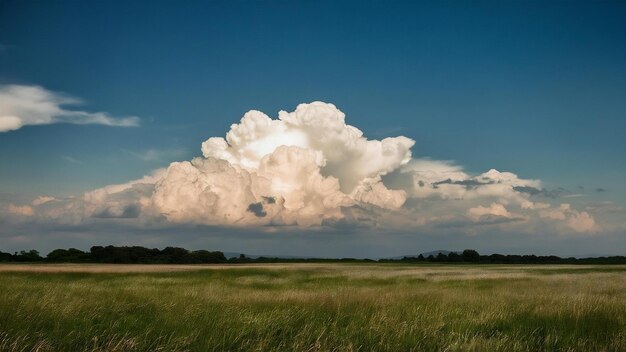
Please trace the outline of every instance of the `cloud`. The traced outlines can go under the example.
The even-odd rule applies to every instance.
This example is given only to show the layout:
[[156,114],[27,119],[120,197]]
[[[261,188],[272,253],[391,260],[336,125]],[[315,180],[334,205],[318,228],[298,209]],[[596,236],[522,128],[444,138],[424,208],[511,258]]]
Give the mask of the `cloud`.
[[[91,218],[111,219],[118,218],[138,218],[143,211],[149,216],[149,210],[152,205],[152,195],[154,192],[155,183],[161,178],[166,170],[158,169],[151,174],[139,179],[122,184],[111,185],[85,193],[82,197],[64,205],[68,210],[63,214],[67,222],[74,222],[78,219]],[[56,210],[58,208],[53,208],[47,212],[49,213]]]
[[513,203],[519,206],[525,205],[529,209],[529,194],[520,190],[541,188],[541,182],[537,180],[523,179],[510,172],[501,172],[495,169],[491,169],[484,173],[473,176],[463,170],[463,168],[449,161],[439,161],[428,159],[415,159],[382,178],[385,184],[393,188],[400,188],[407,191],[407,198],[424,201],[439,201],[454,200],[465,205],[466,209],[473,206],[472,202],[489,201],[496,201],[503,204]]
[[53,201],[57,198],[49,196],[48,196],[40,196],[38,197],[32,201],[32,205],[37,206]]
[[317,151],[323,159],[321,170],[325,176],[331,176],[341,180],[341,190],[348,193],[355,189],[362,180],[383,175],[408,162],[411,157],[411,151],[414,141],[403,136],[386,138],[382,140],[368,140],[358,128],[345,124],[345,114],[331,104],[319,102],[308,104],[300,104],[294,112],[279,111],[278,119],[272,119],[260,111],[251,111],[245,114],[239,124],[233,124],[225,138],[217,137],[210,138],[202,144],[203,156],[225,160],[235,165],[250,169],[258,168],[262,158],[281,146],[293,146]]
[[585,211],[581,212],[571,208],[571,205],[567,203],[563,203],[556,207],[547,208],[540,211],[540,216],[544,218],[555,220],[559,220],[566,224],[569,229],[581,233],[592,233],[597,232],[601,229],[596,223],[595,218]]
[[351,197],[358,202],[370,204],[383,208],[394,209],[400,208],[406,202],[406,191],[402,190],[392,190],[387,188],[382,181],[380,177],[376,177],[374,178],[369,178],[363,179],[351,193]]
[[567,217],[566,212],[570,212],[570,205],[568,204],[562,204],[557,208],[549,208],[541,212],[541,216],[545,218],[547,218],[555,220],[565,220]]
[[[316,151],[293,146],[281,146],[262,158],[257,169],[247,169],[216,158],[197,158],[189,162],[173,163],[167,170],[164,177],[156,184],[153,199],[155,208],[170,221],[179,222],[192,222],[210,224],[252,224],[271,223],[276,224],[319,225],[326,218],[341,217],[340,207],[351,205],[354,201],[341,191],[338,180],[332,176],[324,177],[321,173],[322,158]],[[265,202],[263,210],[268,214],[261,219],[248,210],[250,204],[261,202],[270,197],[275,202]]]
[[137,218],[140,214],[140,206],[136,204],[130,204],[119,207],[113,206],[98,210],[91,215],[95,218],[108,219],[115,218],[124,219],[128,219]]
[[90,112],[67,109],[62,106],[82,104],[80,99],[63,94],[51,91],[39,86],[15,85],[0,85],[0,132],[5,132],[15,130],[27,125],[40,125],[58,123],[85,124],[97,124],[110,126],[129,127],[138,126],[139,118],[133,116],[120,118],[111,116],[105,112]]
[[513,189],[518,192],[527,193],[530,195],[537,195],[541,194],[546,190],[541,190],[537,188],[528,186],[517,186],[513,187]]
[[528,194],[532,196],[541,196],[547,198],[551,198],[555,199],[561,197],[577,197],[583,195],[577,194],[572,194],[567,190],[560,187],[550,190],[543,188],[540,189],[535,187],[527,186],[518,186],[514,187],[515,191]]
[[83,163],[79,160],[75,158],[69,156],[63,155],[62,158],[63,159],[68,162],[74,164],[80,164]]
[[9,204],[7,209],[8,213],[15,215],[22,216],[33,216],[34,214],[34,209],[30,206],[26,205],[22,206],[15,205],[13,204]]
[[586,212],[580,212],[574,211],[566,221],[567,225],[572,229],[577,232],[596,232],[597,228],[595,221],[595,219]]
[[456,184],[453,182],[467,180],[470,176],[459,166],[450,161],[440,161],[428,159],[414,159],[395,171],[382,177],[385,184],[404,189],[406,189],[409,197],[421,199],[431,198],[450,199],[457,199],[462,197],[466,190],[464,186]]
[[[345,114],[331,104],[314,102],[300,105],[292,112],[281,111],[274,120],[260,111],[248,111],[239,122],[231,126],[225,137],[211,137],[201,144],[202,156],[188,161],[175,162],[144,177],[127,183],[106,186],[73,198],[61,199],[43,196],[32,201],[14,201],[29,209],[13,205],[7,212],[22,213],[21,219],[53,222],[72,225],[122,222],[131,226],[198,226],[280,228],[296,227],[301,231],[312,228],[324,228],[345,231],[374,228],[389,231],[453,229],[470,233],[483,225],[496,225],[501,230],[524,232],[594,233],[601,229],[592,210],[580,211],[568,204],[555,205],[537,201],[537,196],[549,197],[554,191],[547,191],[539,180],[523,178],[515,173],[490,169],[482,173],[472,174],[454,162],[412,157],[413,140],[402,136],[381,139],[367,139],[360,130],[346,123]],[[146,160],[156,159],[160,153],[152,148],[135,156]]]
[[473,179],[464,180],[460,180],[454,181],[450,179],[445,179],[447,180],[440,181],[433,183],[433,188],[438,188],[439,185],[446,184],[452,184],[465,186],[466,189],[469,190],[482,186],[495,183],[495,181],[489,180],[487,180],[483,182]]
[[166,160],[170,159],[169,160],[183,156],[186,152],[186,150],[181,148],[175,149],[150,149],[139,151],[125,151],[134,157],[147,162],[157,162]]
[[511,213],[501,204],[496,203],[492,203],[489,207],[480,206],[468,209],[467,213],[469,217],[475,220],[478,220],[483,217],[488,216],[496,216],[500,217],[509,218],[513,217]]
[[626,213],[626,209],[622,206],[610,201],[601,201],[597,202],[590,202],[585,206],[585,210],[590,212],[594,212],[606,214],[622,214]]
[[[381,176],[408,162],[411,157],[412,140],[405,137],[386,138],[382,140],[368,140],[359,129],[345,123],[345,115],[332,104],[316,102],[300,105],[291,113],[281,111],[275,120],[258,111],[247,112],[238,124],[233,124],[225,138],[213,137],[202,143],[203,158],[197,158],[189,162],[173,163],[162,180],[157,183],[153,198],[155,208],[169,220],[179,222],[193,222],[217,224],[253,224],[298,225],[304,226],[321,225],[324,221],[344,218],[341,208],[363,203],[385,208],[398,208],[405,202],[405,191],[388,189],[381,181]],[[273,203],[261,203],[264,197],[275,199]],[[261,212],[260,201],[264,216],[258,216]]]

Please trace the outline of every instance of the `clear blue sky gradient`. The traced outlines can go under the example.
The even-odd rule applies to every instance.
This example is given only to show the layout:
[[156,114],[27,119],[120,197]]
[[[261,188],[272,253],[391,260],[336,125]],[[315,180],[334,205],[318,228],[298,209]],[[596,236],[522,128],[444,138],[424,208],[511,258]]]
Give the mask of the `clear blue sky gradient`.
[[[199,144],[210,136],[220,136],[249,109],[258,109],[274,117],[280,109],[293,110],[298,103],[320,100],[334,103],[347,114],[348,122],[362,129],[371,138],[405,135],[416,140],[413,155],[456,161],[472,172],[482,172],[492,168],[514,172],[525,178],[541,179],[549,187],[564,187],[573,191],[606,188],[601,198],[625,203],[626,191],[626,2],[453,2],[285,1],[278,2],[114,1],[38,1],[0,0],[0,84],[34,84],[84,98],[87,111],[106,111],[116,116],[141,116],[141,128],[65,125],[30,126],[0,135],[0,193],[71,194],[140,177],[158,167],[199,155]],[[157,160],[143,160],[134,154],[151,149],[174,151]]]

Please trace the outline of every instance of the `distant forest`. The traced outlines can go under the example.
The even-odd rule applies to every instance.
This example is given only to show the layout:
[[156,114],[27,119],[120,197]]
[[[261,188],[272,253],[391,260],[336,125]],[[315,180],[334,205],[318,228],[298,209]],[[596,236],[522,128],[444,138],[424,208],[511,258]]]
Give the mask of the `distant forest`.
[[261,257],[251,258],[242,254],[237,257],[226,258],[223,252],[217,251],[198,250],[192,251],[177,247],[167,247],[161,250],[156,248],[151,249],[139,246],[92,246],[88,252],[73,248],[65,249],[56,249],[50,252],[46,257],[42,257],[38,251],[34,250],[11,253],[0,252],[0,262],[84,263],[146,264],[193,264],[240,263],[285,263],[328,262],[368,262],[391,263],[463,263],[486,264],[626,264],[626,256],[618,256],[587,258],[563,258],[556,256],[517,255],[505,255],[499,254],[481,255],[475,250],[467,249],[462,252],[441,253],[425,257],[422,255],[405,257],[397,259],[381,259],[377,260],[346,258],[329,259],[315,258],[291,258]]

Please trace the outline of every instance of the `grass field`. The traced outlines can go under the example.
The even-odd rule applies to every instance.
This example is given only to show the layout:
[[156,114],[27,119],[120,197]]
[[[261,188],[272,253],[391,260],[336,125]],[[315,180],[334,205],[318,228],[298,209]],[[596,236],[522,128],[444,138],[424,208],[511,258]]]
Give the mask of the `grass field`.
[[300,264],[204,266],[80,265],[8,265],[0,265],[0,351],[11,351],[358,351],[626,351],[626,266],[509,266],[361,264]]

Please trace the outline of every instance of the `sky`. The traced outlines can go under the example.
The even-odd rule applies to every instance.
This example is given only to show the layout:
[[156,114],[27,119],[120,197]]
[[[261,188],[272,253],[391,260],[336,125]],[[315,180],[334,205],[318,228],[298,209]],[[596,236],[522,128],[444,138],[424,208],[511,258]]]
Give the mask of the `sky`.
[[236,1],[32,2],[0,0],[0,250],[83,248],[98,244],[173,245],[261,254],[373,257],[401,255],[440,249],[476,248],[481,253],[501,252],[570,255],[626,254],[626,5],[622,2],[504,2]]

